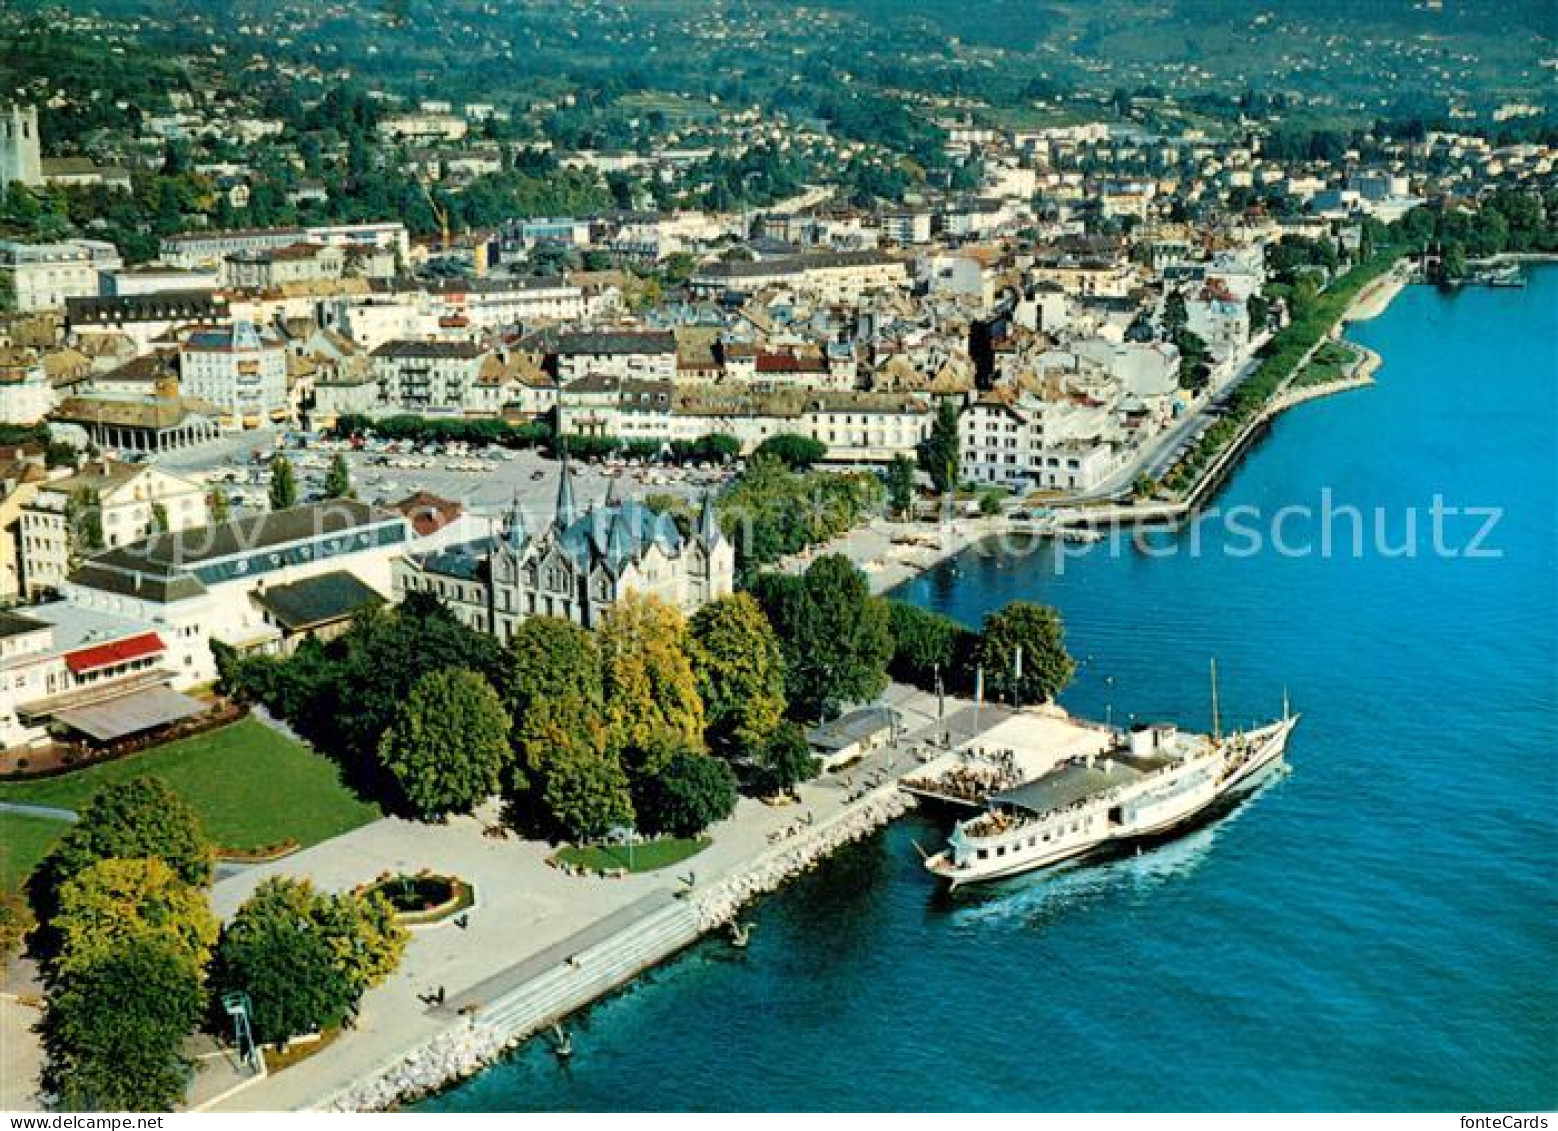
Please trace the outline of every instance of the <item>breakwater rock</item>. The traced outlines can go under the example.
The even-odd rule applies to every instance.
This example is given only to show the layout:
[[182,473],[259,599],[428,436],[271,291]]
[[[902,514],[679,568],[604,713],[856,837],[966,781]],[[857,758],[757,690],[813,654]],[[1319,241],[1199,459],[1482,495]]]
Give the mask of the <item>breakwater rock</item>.
[[361,1081],[333,1097],[323,1106],[324,1110],[344,1112],[369,1112],[389,1110],[446,1088],[473,1075],[498,1059],[526,1038],[527,1034],[508,1034],[492,1027],[469,1021],[453,1025],[371,1078]]
[[749,867],[694,896],[702,928],[708,930],[730,923],[742,907],[753,899],[776,889],[795,876],[814,867],[839,847],[868,835],[915,806],[914,798],[898,789],[895,784],[880,789],[824,824],[812,828],[792,841],[784,841],[754,861]]

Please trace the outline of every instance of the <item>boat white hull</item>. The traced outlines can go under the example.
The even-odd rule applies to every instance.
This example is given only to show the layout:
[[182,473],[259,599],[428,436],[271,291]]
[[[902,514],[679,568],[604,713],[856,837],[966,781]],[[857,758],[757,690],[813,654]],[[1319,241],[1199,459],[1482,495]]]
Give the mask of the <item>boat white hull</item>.
[[1219,801],[1248,793],[1265,780],[1282,761],[1289,736],[1298,719],[1292,715],[1253,733],[1260,741],[1254,751],[1227,776],[1185,796],[1172,809],[1126,827],[1104,826],[1100,834],[1052,848],[1047,851],[1018,851],[996,860],[980,861],[971,866],[957,866],[949,849],[926,859],[925,866],[932,873],[948,881],[950,889],[978,883],[991,882],[1040,871],[1090,853],[1143,840],[1158,839],[1197,821]]

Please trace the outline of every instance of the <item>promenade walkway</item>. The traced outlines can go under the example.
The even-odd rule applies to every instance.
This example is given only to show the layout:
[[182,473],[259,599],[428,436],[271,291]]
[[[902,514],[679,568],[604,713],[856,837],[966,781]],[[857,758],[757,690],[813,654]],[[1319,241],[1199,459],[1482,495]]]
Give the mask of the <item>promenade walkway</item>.
[[[365,997],[354,1029],[309,1058],[219,1104],[214,1110],[287,1110],[313,1106],[374,1075],[463,1020],[459,1011],[480,1009],[520,989],[530,979],[665,907],[681,873],[696,872],[696,891],[714,890],[745,873],[803,815],[820,825],[863,805],[834,774],[800,786],[798,803],[779,807],[744,798],[731,818],[711,829],[712,845],[673,870],[611,879],[565,875],[548,864],[549,845],[486,834],[498,824],[494,807],[435,826],[386,818],[275,862],[256,866],[215,884],[211,898],[218,915],[230,917],[260,882],[272,875],[306,876],[325,890],[343,890],[367,883],[387,872],[431,870],[456,874],[473,884],[476,898],[464,930],[449,922],[415,931],[399,971]],[[857,779],[880,772],[890,782],[921,766],[910,751],[939,731],[935,696],[895,684],[883,699],[902,713],[906,732],[897,747],[878,751],[842,775]],[[948,723],[964,730],[968,704],[947,699]],[[446,992],[443,1009],[423,1001],[441,986]],[[994,722],[998,712],[986,707],[985,717]]]

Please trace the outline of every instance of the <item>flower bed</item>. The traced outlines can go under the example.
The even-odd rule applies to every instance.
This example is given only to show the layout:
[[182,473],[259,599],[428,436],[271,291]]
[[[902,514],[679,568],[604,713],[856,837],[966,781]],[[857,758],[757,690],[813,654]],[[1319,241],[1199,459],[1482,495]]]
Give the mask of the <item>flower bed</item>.
[[379,894],[389,903],[398,922],[406,926],[422,926],[444,921],[471,907],[474,902],[474,888],[458,877],[424,871],[414,875],[386,874],[359,890],[365,894]]
[[247,849],[218,848],[215,853],[217,861],[246,864],[255,864],[271,862],[297,851],[301,846],[300,842],[293,838],[288,838],[275,844]]

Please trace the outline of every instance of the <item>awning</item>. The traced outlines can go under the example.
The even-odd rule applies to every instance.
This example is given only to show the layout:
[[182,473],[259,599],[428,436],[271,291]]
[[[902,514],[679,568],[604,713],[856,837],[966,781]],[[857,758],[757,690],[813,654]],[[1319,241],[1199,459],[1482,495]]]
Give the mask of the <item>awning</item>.
[[155,655],[166,650],[157,633],[148,632],[120,640],[77,650],[66,654],[64,658],[69,669],[76,675],[112,666],[132,660]]
[[55,720],[98,741],[108,741],[194,716],[208,710],[207,705],[164,686],[156,686],[87,705],[59,710],[52,715]]

